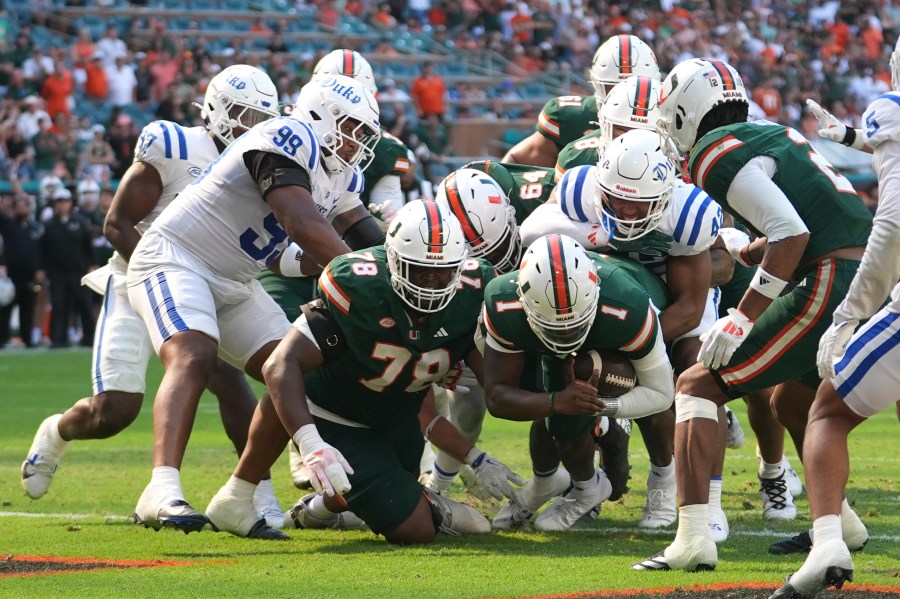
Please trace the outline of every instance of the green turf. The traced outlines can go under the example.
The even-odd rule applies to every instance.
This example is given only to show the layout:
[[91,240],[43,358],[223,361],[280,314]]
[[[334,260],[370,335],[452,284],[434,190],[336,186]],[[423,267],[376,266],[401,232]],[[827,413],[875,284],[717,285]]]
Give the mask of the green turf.
[[[767,526],[761,518],[760,500],[756,492],[754,442],[742,406],[735,406],[749,436],[744,448],[727,454],[724,501],[734,535],[720,549],[718,570],[709,574],[631,572],[630,563],[658,552],[670,541],[673,530],[662,534],[639,534],[634,529],[642,507],[647,460],[639,439],[632,440],[633,489],[622,501],[605,505],[599,520],[586,530],[558,534],[498,533],[476,538],[442,537],[429,547],[397,548],[366,532],[292,531],[290,543],[266,543],[206,531],[186,536],[169,530],[156,533],[125,521],[149,478],[152,432],[150,400],[132,427],[113,439],[72,443],[47,497],[31,502],[19,487],[19,469],[37,426],[46,415],[62,411],[90,390],[89,351],[0,352],[0,511],[36,514],[89,514],[88,518],[0,516],[0,560],[7,554],[195,562],[188,567],[109,570],[19,578],[0,578],[0,597],[436,597],[489,597],[588,592],[601,590],[757,581],[778,583],[801,563],[798,556],[770,556],[766,551],[767,544],[809,526],[807,502],[799,500],[800,516],[795,523]],[[900,442],[896,417],[888,411],[867,422],[852,438],[853,467],[849,495],[874,535],[865,553],[856,555],[857,583],[900,587]],[[223,434],[214,399],[204,396],[181,476],[187,497],[199,510],[228,478],[235,464],[235,455]],[[488,419],[480,444],[527,476],[526,424]],[[290,485],[285,455],[274,468],[276,492],[286,508],[300,496]],[[162,369],[155,364],[149,377],[154,391]],[[500,505],[475,502],[490,517]],[[465,498],[462,486],[456,486],[454,497]]]

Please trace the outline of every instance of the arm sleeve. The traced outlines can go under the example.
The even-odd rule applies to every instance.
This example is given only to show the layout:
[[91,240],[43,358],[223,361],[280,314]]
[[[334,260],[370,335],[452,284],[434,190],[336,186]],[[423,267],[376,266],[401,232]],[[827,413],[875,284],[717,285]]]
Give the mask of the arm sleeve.
[[674,379],[673,370],[666,353],[662,335],[658,334],[653,348],[650,353],[640,359],[632,360],[638,380],[638,384],[619,398],[620,406],[615,418],[638,418],[658,413],[669,408],[674,400]]
[[369,198],[370,205],[379,205],[389,201],[397,211],[403,207],[403,193],[401,187],[400,177],[396,175],[387,175],[378,180],[370,191]]
[[900,141],[887,141],[878,144],[874,150],[874,166],[879,178],[880,198],[872,229],[861,264],[852,282],[848,293],[834,313],[834,321],[861,320],[871,317],[880,307],[900,278]]
[[737,174],[732,181],[727,192],[728,203],[771,242],[776,242],[786,238],[810,232],[784,193],[771,179],[778,168],[773,158],[766,156],[757,156],[749,161]]
[[561,210],[559,204],[545,204],[536,208],[522,224],[519,229],[523,244],[526,247],[539,237],[552,233],[563,234],[572,238],[589,250],[603,247],[607,245],[609,235],[603,226],[592,222],[581,222],[570,219]]

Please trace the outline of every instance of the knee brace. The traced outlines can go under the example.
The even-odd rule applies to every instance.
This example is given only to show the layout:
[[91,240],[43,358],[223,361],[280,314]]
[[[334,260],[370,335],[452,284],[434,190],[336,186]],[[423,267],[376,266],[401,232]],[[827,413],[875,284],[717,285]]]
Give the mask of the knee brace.
[[675,397],[676,415],[676,423],[684,422],[694,418],[703,418],[712,420],[718,423],[718,405],[714,402],[707,399],[697,397],[680,393],[677,393]]

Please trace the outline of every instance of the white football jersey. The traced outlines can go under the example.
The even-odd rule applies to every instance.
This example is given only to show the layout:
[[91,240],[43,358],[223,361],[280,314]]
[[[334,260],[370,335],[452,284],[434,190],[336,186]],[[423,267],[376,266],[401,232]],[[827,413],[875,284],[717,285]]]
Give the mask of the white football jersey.
[[314,198],[320,213],[330,221],[343,212],[362,205],[358,197],[363,187],[362,172],[357,168],[332,176],[322,165],[319,141],[310,127],[293,116],[283,116],[258,124],[231,144],[206,168],[155,221],[153,228],[162,236],[193,254],[220,277],[240,282],[250,281],[273,261],[289,243],[287,234],[261,195],[257,184],[244,164],[243,157],[248,151],[259,150],[282,155],[294,161],[308,172]]
[[146,163],[154,167],[159,173],[162,184],[162,192],[158,202],[150,213],[136,227],[141,234],[145,232],[164,209],[184,189],[220,154],[206,127],[191,127],[185,128],[173,122],[161,120],[148,124],[142,131],[135,148],[134,160]]
[[[722,225],[723,213],[721,206],[699,188],[676,177],[672,196],[656,230],[673,237],[674,241],[668,252],[670,256],[685,256],[699,254],[712,246]],[[568,224],[558,231],[553,229],[561,225],[559,219],[564,218],[577,223],[583,223],[584,237],[576,237],[577,241],[592,250],[604,247],[614,230],[614,223],[597,211],[595,201],[597,194],[595,179],[595,166],[582,165],[568,170],[560,181],[556,189],[559,204],[549,204],[547,210],[541,212],[540,217],[545,233],[562,232],[567,234],[572,229]],[[665,257],[647,256],[636,252],[629,256],[637,260],[659,276],[665,276]],[[599,225],[606,231],[606,235],[599,235],[596,229]],[[525,222],[537,217],[536,211]],[[553,209],[558,214],[554,218]]]

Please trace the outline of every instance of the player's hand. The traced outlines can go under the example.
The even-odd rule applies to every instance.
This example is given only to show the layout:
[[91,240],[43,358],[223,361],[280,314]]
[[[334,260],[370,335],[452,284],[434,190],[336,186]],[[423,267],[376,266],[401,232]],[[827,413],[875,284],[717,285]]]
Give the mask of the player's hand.
[[630,253],[634,252],[653,257],[659,257],[667,255],[674,241],[674,237],[656,230],[638,238],[630,240],[625,240],[617,239],[615,236],[611,237],[607,243],[607,247],[619,253]]
[[354,474],[353,470],[340,451],[324,441],[319,435],[315,425],[311,424],[302,427],[295,434],[293,438],[299,449],[303,462],[309,473],[310,482],[318,494],[332,496],[336,494],[342,495],[349,491],[351,487],[347,474]]
[[736,349],[745,341],[753,327],[754,321],[750,320],[744,313],[735,308],[729,308],[728,315],[716,321],[712,328],[701,336],[702,345],[697,359],[707,368],[716,369],[723,365],[728,363]]
[[458,384],[463,374],[463,364],[458,362],[451,366],[447,373],[443,378],[436,382],[437,385],[450,391],[459,391],[465,393],[469,392],[470,388],[464,385]]
[[832,323],[820,339],[817,356],[817,364],[820,377],[824,380],[831,380],[835,375],[834,365],[835,361],[842,357],[859,321],[855,319],[838,323]]
[[741,255],[741,251],[748,246],[751,242],[749,235],[738,229],[728,227],[724,227],[719,229],[718,233],[724,244],[726,249],[736,262],[746,267],[751,267],[756,265],[750,263]]
[[847,133],[847,126],[842,123],[839,119],[822,107],[812,99],[807,99],[806,104],[817,120],[820,127],[818,131],[819,136],[833,141],[839,143],[843,143]]
[[398,212],[397,206],[388,199],[380,204],[369,204],[368,208],[371,214],[376,218],[386,223],[390,223]]
[[527,482],[500,461],[485,452],[481,452],[471,463],[478,484],[472,493],[485,498],[490,497],[500,500],[505,498],[512,499],[518,495],[510,483],[521,486]]
[[576,379],[574,375],[574,360],[567,360],[565,367],[566,374],[565,379],[568,385],[561,391],[555,392],[553,406],[554,412],[559,414],[576,415],[594,414],[603,410],[606,406],[598,396],[596,388],[599,381],[599,371],[595,369],[592,374],[590,380],[584,381]]

